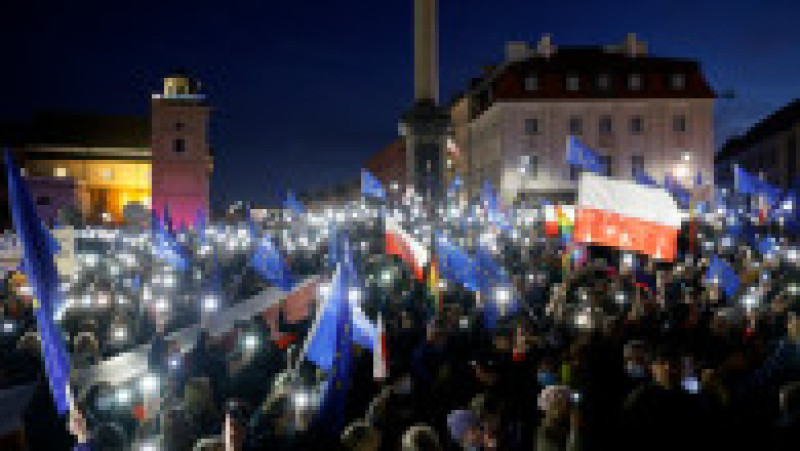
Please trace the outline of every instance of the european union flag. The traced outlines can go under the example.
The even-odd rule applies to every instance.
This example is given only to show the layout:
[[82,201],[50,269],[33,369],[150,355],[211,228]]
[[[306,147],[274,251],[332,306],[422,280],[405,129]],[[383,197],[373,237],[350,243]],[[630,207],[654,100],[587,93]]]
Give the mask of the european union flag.
[[733,299],[737,292],[739,287],[739,278],[731,266],[714,254],[711,261],[705,277],[706,282],[709,282],[717,284],[723,289],[729,299]]
[[570,134],[567,139],[567,155],[566,159],[568,164],[576,166],[594,173],[601,174],[604,172],[604,166],[599,156],[594,151],[584,144],[576,137]]
[[70,364],[63,338],[54,321],[53,317],[55,306],[61,304],[57,271],[53,258],[53,250],[52,239],[44,228],[38,216],[26,184],[10,152],[5,150],[8,184],[8,193],[11,206],[13,222],[23,248],[23,259],[25,272],[38,304],[35,311],[43,358],[50,388],[58,411],[61,415],[69,409],[69,390]]
[[454,244],[450,243],[446,237],[437,231],[436,234],[436,251],[439,268],[440,277],[455,282],[459,283],[469,290],[475,292],[479,291],[478,279],[474,264],[468,254]]
[[353,326],[351,312],[346,300],[347,293],[344,270],[340,267],[337,291],[331,293],[332,298],[329,300],[337,303],[333,336],[334,340],[327,345],[332,347],[330,371],[324,387],[317,423],[328,435],[339,436],[346,423],[345,411],[348,393],[351,384],[353,335]]
[[680,184],[678,180],[677,180],[669,174],[665,174],[664,187],[678,203],[681,208],[688,208],[691,202],[691,193]]
[[279,251],[273,242],[271,235],[265,234],[258,242],[256,249],[251,258],[251,262],[255,271],[259,273],[263,278],[273,283],[285,291],[290,292],[294,284],[293,278],[284,261]]
[[304,213],[304,209],[301,203],[297,200],[295,195],[293,191],[289,190],[286,195],[286,198],[284,202],[284,207],[289,210],[293,213],[293,215],[299,216]]
[[183,250],[178,243],[171,229],[171,220],[169,217],[169,210],[165,206],[164,215],[164,222],[160,221],[154,209],[152,212],[152,240],[156,256],[179,269],[184,269],[188,267],[188,259],[184,254]]
[[201,207],[197,212],[194,228],[196,233],[198,242],[201,246],[205,244],[206,215],[204,210]]
[[362,170],[361,175],[361,195],[368,197],[373,197],[381,199],[385,199],[386,196],[385,191],[380,181],[374,176],[366,170]]
[[644,170],[636,171],[635,178],[636,183],[646,186],[657,186],[658,182],[653,178]]

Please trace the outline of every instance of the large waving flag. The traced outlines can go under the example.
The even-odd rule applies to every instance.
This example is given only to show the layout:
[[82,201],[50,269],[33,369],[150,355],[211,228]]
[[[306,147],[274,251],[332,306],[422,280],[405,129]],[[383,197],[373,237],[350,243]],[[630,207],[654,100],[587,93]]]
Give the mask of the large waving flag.
[[322,321],[317,330],[312,329],[313,336],[306,354],[307,358],[321,367],[328,370],[328,377],[323,386],[323,392],[320,410],[316,419],[318,425],[331,435],[338,436],[346,423],[345,408],[351,381],[352,363],[353,330],[351,312],[347,303],[348,287],[344,268],[340,267],[334,277]]
[[717,284],[724,290],[728,298],[731,299],[735,296],[739,288],[739,278],[731,266],[714,254],[711,261],[705,277],[706,282]]
[[599,174],[604,173],[604,166],[600,158],[597,153],[584,144],[576,136],[570,135],[567,138],[566,160],[568,164],[581,168],[587,171]]
[[373,197],[381,199],[385,199],[386,195],[385,191],[380,181],[373,175],[366,170],[362,170],[361,175],[361,194],[367,197]]
[[430,260],[430,253],[426,247],[403,229],[401,226],[392,219],[387,217],[385,220],[385,245],[386,253],[390,255],[397,255],[410,267],[414,274],[416,279],[420,281],[424,280],[424,270]]
[[[512,284],[509,276],[503,267],[495,261],[493,256],[485,246],[479,245],[475,254],[474,261],[476,266],[475,271],[477,275],[477,283],[484,305],[484,318],[487,328],[495,328],[499,318],[515,311],[518,305],[517,300],[513,298]],[[504,296],[508,296],[508,299],[499,299],[501,290]]]
[[6,149],[5,156],[7,171],[9,200],[11,205],[13,222],[23,249],[23,265],[28,280],[38,304],[35,309],[36,318],[44,363],[48,378],[49,387],[59,413],[64,414],[70,407],[69,381],[70,375],[70,367],[69,358],[63,338],[54,321],[53,317],[56,306],[61,305],[57,270],[54,261],[52,239],[44,228],[38,216],[26,184],[10,152]]
[[575,242],[597,244],[640,252],[662,260],[670,261],[675,259],[677,252],[677,237],[682,221],[681,215],[675,202],[665,190],[643,186],[629,181],[609,179],[592,174],[584,173],[581,177],[579,188],[579,202],[574,231]]
[[294,284],[294,280],[281,255],[269,234],[265,234],[259,241],[251,259],[252,266],[261,276],[287,292],[291,291]]
[[475,266],[472,260],[468,254],[457,246],[453,244],[443,235],[437,231],[436,236],[436,251],[438,268],[438,275],[446,280],[459,283],[469,290],[475,292],[479,290]]

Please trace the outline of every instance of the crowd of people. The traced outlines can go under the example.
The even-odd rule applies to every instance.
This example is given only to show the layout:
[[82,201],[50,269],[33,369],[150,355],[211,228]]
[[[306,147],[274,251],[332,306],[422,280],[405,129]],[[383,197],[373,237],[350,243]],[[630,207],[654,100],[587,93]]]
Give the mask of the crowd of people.
[[[188,352],[169,341],[170,327],[143,313],[138,342],[147,342],[152,379],[131,381],[129,386],[95,385],[81,392],[67,425],[46,408],[47,389],[29,305],[23,305],[6,283],[4,318],[14,316],[16,326],[2,335],[0,385],[37,380],[36,406],[25,421],[29,449],[67,449],[73,444],[97,450],[267,450],[282,449],[438,451],[445,450],[770,449],[793,449],[798,442],[800,403],[800,279],[796,260],[775,253],[763,254],[742,240],[723,246],[712,226],[701,222],[681,230],[679,259],[668,263],[608,248],[586,246],[582,259],[565,264],[563,239],[545,237],[541,226],[531,226],[523,237],[497,232],[494,257],[509,274],[517,304],[488,325],[486,314],[488,301],[451,280],[431,289],[427,276],[420,279],[398,257],[384,254],[380,219],[342,227],[357,251],[355,262],[363,288],[362,307],[368,318],[384,318],[389,366],[387,377],[374,378],[372,352],[355,347],[342,429],[334,431],[318,422],[321,396],[317,387],[327,375],[309,362],[298,361],[305,339],[314,328],[315,308],[306,318],[291,323],[283,314],[276,326],[258,316],[236,323],[234,333],[216,337],[204,332]],[[108,335],[119,316],[106,311],[101,317],[75,313],[61,320],[73,345],[73,361],[88,366],[121,350],[96,339]],[[285,252],[289,269],[296,274],[331,274],[335,267],[326,259],[324,249]],[[740,284],[733,295],[707,276],[712,256],[727,261]],[[758,230],[790,243],[780,230]],[[247,267],[244,259],[233,266]]]

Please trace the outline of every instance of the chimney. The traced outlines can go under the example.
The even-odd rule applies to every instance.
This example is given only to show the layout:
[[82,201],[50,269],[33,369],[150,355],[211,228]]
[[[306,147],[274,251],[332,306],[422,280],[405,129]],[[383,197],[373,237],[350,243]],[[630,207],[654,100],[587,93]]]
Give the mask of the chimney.
[[506,43],[506,61],[511,62],[520,61],[532,56],[533,52],[529,46],[527,42],[521,41],[512,41]]
[[438,105],[438,35],[436,21],[437,0],[415,0],[414,11],[414,96],[416,102],[425,101],[432,101]]
[[552,36],[549,34],[544,34],[541,38],[537,45],[536,52],[539,55],[548,58],[556,52],[557,48],[552,43]]

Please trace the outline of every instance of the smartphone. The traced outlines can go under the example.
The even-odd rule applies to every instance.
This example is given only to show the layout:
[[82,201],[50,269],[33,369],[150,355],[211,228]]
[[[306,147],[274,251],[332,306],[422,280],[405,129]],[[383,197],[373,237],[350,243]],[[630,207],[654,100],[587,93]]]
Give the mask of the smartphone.
[[577,404],[581,402],[581,393],[577,391],[573,391],[571,394],[572,401]]

